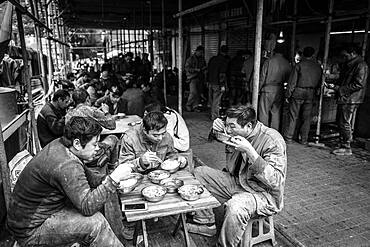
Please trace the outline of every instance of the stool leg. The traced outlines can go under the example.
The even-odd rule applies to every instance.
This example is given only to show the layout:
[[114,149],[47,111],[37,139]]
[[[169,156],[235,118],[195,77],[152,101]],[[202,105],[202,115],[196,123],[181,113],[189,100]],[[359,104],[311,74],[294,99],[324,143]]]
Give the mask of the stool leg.
[[140,227],[140,221],[137,221],[135,225],[135,227],[133,239],[133,244],[135,247],[138,243],[137,240],[139,235]]
[[277,243],[275,237],[274,226],[273,217],[271,216],[269,216],[269,220],[270,230],[271,236],[272,246],[275,246]]
[[248,222],[247,228],[246,229],[242,238],[242,245],[240,246],[247,247],[251,247],[252,233],[252,228],[253,224],[252,222]]

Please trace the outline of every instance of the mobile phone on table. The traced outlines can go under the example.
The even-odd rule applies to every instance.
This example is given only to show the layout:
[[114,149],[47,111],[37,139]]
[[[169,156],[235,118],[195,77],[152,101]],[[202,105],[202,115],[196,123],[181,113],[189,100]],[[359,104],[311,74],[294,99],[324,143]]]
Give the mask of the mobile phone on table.
[[144,211],[148,209],[148,206],[146,202],[139,202],[135,203],[126,203],[122,204],[122,211],[126,212],[135,211]]

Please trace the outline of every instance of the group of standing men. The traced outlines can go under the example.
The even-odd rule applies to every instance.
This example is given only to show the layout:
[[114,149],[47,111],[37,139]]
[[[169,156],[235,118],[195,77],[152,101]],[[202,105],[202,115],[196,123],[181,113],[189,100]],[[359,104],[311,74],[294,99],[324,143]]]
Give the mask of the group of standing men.
[[[322,65],[315,59],[315,49],[311,47],[305,47],[302,53],[303,56],[298,63],[291,65],[283,55],[284,51],[283,47],[278,44],[275,48],[271,57],[263,60],[259,85],[258,120],[267,126],[276,129],[282,133],[287,143],[291,143],[295,137],[297,128],[297,140],[302,144],[308,144],[308,138],[312,117],[314,100],[321,92],[321,81],[323,77]],[[190,89],[186,110],[190,111],[195,109],[199,103],[204,81],[208,82],[208,103],[211,107],[211,121],[220,116],[219,110],[222,96],[228,90],[229,105],[250,103],[251,83],[253,68],[253,56],[249,51],[239,52],[231,61],[227,54],[227,46],[221,46],[219,54],[210,59],[207,66],[204,56],[204,47],[199,46],[191,57],[186,61],[185,70]],[[368,68],[360,54],[359,48],[353,44],[342,48],[341,53],[343,60],[341,71],[341,75],[336,84],[325,84],[327,88],[335,89],[338,99],[338,125],[342,138],[341,147],[332,153],[339,155],[348,155],[352,154],[350,146],[353,131],[352,122],[359,104],[363,103],[367,79]],[[282,126],[282,110],[285,101],[288,105],[287,121]]]

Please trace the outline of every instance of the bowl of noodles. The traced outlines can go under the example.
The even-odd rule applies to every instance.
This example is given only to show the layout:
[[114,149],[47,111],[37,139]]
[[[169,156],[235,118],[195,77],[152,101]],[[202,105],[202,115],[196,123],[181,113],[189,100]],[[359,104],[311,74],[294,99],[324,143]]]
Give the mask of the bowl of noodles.
[[133,173],[126,177],[125,179],[121,180],[119,184],[118,191],[122,193],[122,194],[126,194],[134,190],[141,182],[143,178],[143,175],[138,173]]
[[154,202],[158,202],[162,200],[164,200],[163,199],[167,192],[166,188],[162,186],[156,185],[152,185],[145,187],[142,191],[142,195],[147,201]]

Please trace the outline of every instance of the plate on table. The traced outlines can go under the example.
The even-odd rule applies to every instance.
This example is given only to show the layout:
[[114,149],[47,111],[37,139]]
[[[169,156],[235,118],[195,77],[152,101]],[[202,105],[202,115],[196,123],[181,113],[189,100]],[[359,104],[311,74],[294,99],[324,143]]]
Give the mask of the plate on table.
[[122,119],[127,117],[125,113],[118,113],[112,117],[116,120]]

